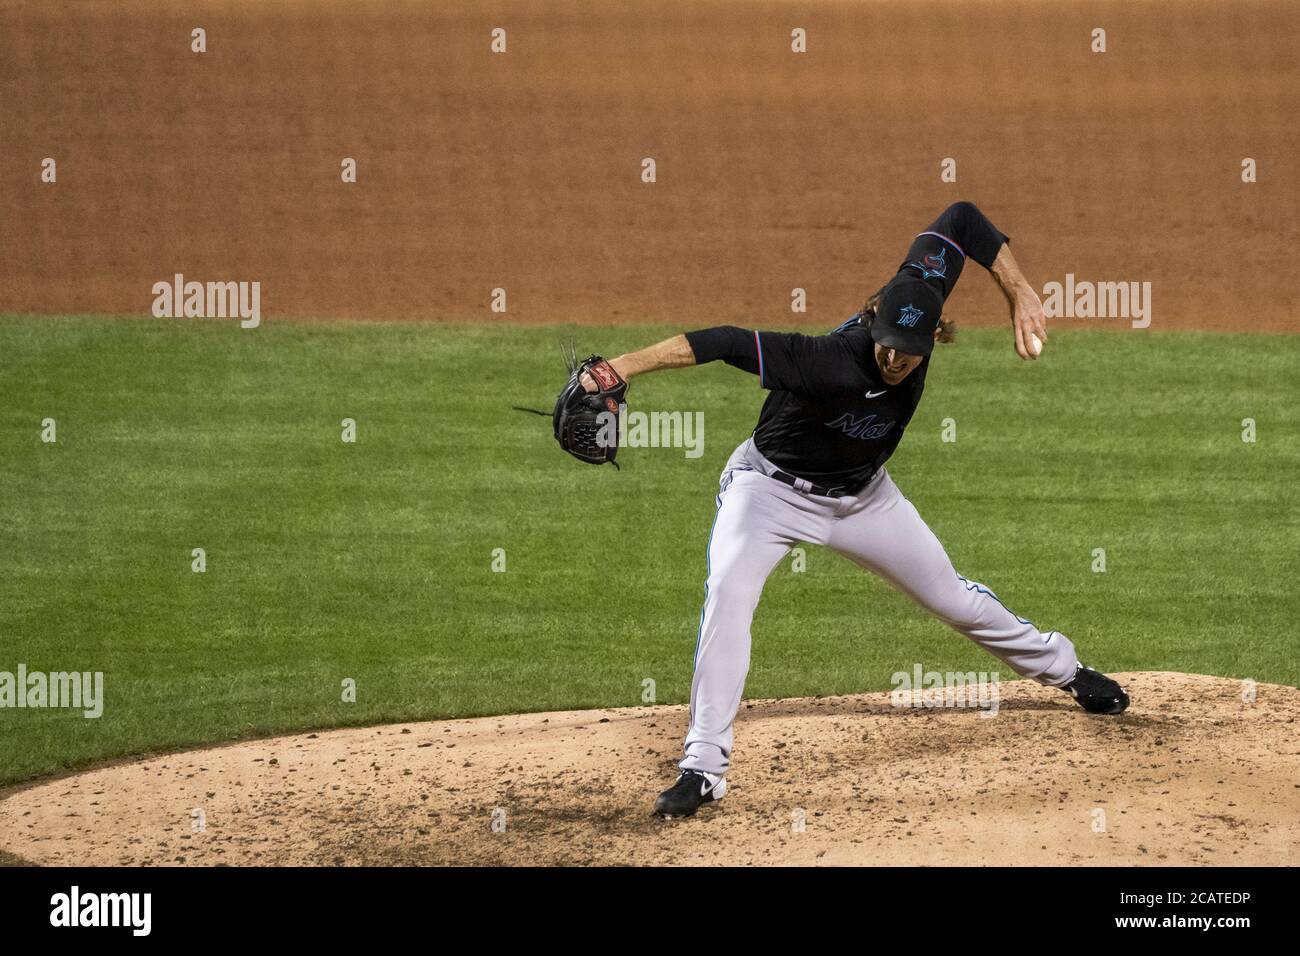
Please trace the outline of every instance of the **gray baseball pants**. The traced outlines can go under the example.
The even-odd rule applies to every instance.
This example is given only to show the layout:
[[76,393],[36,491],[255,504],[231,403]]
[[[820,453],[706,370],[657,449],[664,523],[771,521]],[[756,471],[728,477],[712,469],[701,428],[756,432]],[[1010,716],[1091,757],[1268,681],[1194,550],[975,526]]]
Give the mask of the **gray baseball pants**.
[[718,509],[708,548],[708,576],[696,650],[689,729],[680,768],[723,774],[729,769],[734,724],[750,662],[751,622],[768,575],[796,542],[824,545],[880,576],[955,630],[979,644],[1021,676],[1060,688],[1073,679],[1078,661],[1072,643],[1058,631],[1043,632],[1005,607],[989,589],[957,574],[942,545],[882,468],[856,496],[828,497],[803,493],[769,476],[776,468],[747,440],[735,450],[721,476]]

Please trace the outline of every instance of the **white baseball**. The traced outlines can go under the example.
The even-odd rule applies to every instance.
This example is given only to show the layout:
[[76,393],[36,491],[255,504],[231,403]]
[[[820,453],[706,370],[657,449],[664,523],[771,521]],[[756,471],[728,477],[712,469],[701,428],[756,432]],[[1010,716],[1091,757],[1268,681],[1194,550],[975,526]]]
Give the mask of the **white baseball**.
[[1043,344],[1036,334],[1031,333],[1030,343],[1029,344],[1032,354],[1036,356],[1040,354],[1042,350]]

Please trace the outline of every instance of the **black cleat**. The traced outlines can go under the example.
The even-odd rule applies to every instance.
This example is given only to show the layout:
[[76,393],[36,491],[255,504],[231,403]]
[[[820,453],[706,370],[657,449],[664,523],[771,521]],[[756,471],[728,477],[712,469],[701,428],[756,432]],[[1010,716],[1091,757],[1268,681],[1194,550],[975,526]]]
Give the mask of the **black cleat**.
[[1111,715],[1121,713],[1130,705],[1129,697],[1119,683],[1103,674],[1080,664],[1073,681],[1062,689],[1070,693],[1084,710],[1090,713]]
[[693,816],[702,804],[719,801],[724,795],[726,790],[725,777],[694,770],[688,770],[681,773],[674,785],[660,794],[655,803],[654,814],[669,819]]

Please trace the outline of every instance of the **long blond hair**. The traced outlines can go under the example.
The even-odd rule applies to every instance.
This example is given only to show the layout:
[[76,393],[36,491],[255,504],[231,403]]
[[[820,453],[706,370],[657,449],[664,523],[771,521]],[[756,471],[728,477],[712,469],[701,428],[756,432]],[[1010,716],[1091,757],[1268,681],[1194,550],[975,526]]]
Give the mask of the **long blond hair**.
[[[937,342],[947,344],[955,341],[956,331],[955,321],[940,316],[936,337]],[[869,325],[875,315],[880,303],[884,289],[883,287],[868,298],[862,309],[864,323]]]

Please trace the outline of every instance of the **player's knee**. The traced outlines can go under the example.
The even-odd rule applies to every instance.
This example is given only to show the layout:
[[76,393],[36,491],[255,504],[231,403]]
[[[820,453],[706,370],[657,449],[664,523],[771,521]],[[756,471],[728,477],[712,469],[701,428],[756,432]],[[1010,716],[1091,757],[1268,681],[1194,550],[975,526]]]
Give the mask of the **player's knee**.
[[946,588],[940,593],[933,592],[922,595],[917,595],[917,599],[931,615],[944,624],[955,629],[961,630],[978,625],[979,609],[971,599],[971,595],[962,587]]
[[736,565],[724,566],[713,568],[708,579],[709,601],[735,608],[755,607],[761,594],[763,581],[743,572],[742,568]]
[[933,617],[945,625],[956,630],[961,631],[969,629],[973,624],[964,608],[956,605],[933,605],[928,608]]

